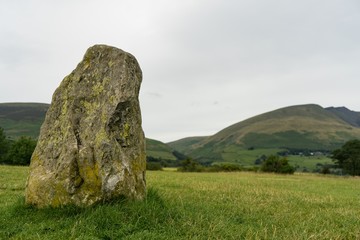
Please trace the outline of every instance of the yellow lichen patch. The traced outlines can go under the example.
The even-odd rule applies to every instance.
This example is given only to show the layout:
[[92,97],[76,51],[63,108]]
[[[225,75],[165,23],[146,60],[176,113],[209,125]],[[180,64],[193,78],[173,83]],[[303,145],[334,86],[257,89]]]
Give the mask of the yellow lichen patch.
[[49,205],[53,207],[57,207],[68,203],[69,199],[67,199],[68,194],[65,188],[61,184],[57,183],[57,184],[53,183],[53,179],[49,176],[42,175],[33,178],[31,182],[27,188],[32,190],[27,192],[26,197],[26,204],[34,204],[40,207],[44,207]]
[[64,97],[63,98],[63,102],[61,110],[61,115],[66,115],[68,111],[68,103],[67,99],[68,100],[66,96]]
[[108,63],[108,65],[110,68],[116,63],[110,60]]
[[[68,193],[61,188],[60,187],[55,190],[57,191],[55,196],[51,199],[51,204],[49,204],[53,207],[57,207],[67,205],[70,201],[69,196],[68,198]],[[62,191],[58,190],[61,189]]]
[[102,142],[107,141],[108,141],[108,137],[107,137],[108,135],[105,130],[105,129],[102,128],[97,134],[95,138],[95,143],[96,145],[100,145]]
[[111,95],[109,99],[109,100],[112,105],[115,105],[117,103],[117,99],[116,99],[115,95]]
[[32,156],[31,159],[31,163],[30,168],[34,166],[39,164],[39,158],[37,153],[36,155],[36,151]]
[[88,62],[84,62],[83,70],[89,69],[88,68],[90,65],[90,61]]
[[93,166],[89,165],[84,166],[78,170],[80,170],[80,172],[79,173],[84,181],[82,185],[81,186],[81,191],[85,193],[89,193],[98,192],[101,187],[101,181],[99,177],[99,167],[97,163],[96,162]]
[[104,77],[103,81],[102,81],[104,85],[109,83],[111,80],[109,77]]
[[92,88],[93,94],[94,96],[98,96],[99,95],[104,91],[104,87],[101,82],[97,82]]
[[131,163],[131,168],[133,172],[140,172],[145,171],[146,167],[146,155],[145,153],[141,153],[139,156],[132,161],[131,161],[130,165]]
[[101,122],[102,124],[106,124],[108,117],[108,116],[103,112],[101,116]]
[[84,100],[83,99],[80,103],[85,110],[85,113],[86,111],[87,115],[89,115],[99,109],[100,103],[98,102],[94,102],[92,103]]
[[120,133],[121,140],[122,138],[127,145],[129,144],[130,130],[130,125],[128,123],[124,123],[122,131]]

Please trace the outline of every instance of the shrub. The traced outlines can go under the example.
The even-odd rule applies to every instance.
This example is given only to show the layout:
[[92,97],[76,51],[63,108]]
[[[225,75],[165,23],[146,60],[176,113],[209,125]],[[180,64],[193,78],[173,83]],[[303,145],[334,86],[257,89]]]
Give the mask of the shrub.
[[34,150],[36,146],[36,141],[29,137],[23,137],[25,136],[21,137],[13,143],[11,145],[8,152],[7,157],[7,162],[11,164],[18,165],[29,165],[30,163],[31,157]]
[[241,165],[232,163],[217,163],[219,164],[215,164],[208,168],[207,171],[214,172],[225,172],[242,171],[243,169],[243,167]]
[[147,156],[146,159],[147,163],[157,163],[161,165],[161,167],[177,167],[181,166],[181,161],[177,160],[164,159],[160,158],[162,157],[158,158],[151,156]]
[[330,174],[331,173],[330,168],[330,166],[326,165],[322,167],[320,171],[322,174]]
[[181,162],[181,167],[178,168],[178,171],[187,172],[201,172],[203,169],[203,167],[198,163],[190,158],[187,158]]
[[160,163],[156,162],[147,162],[146,169],[147,170],[163,170],[163,169]]
[[4,129],[0,127],[0,163],[5,162],[7,161],[6,156],[9,148],[10,142],[6,137],[5,132],[4,134]]
[[291,166],[288,162],[287,158],[283,157],[280,158],[279,156],[271,155],[263,162],[261,169],[264,172],[272,172],[284,174],[292,174],[295,172],[295,168]]

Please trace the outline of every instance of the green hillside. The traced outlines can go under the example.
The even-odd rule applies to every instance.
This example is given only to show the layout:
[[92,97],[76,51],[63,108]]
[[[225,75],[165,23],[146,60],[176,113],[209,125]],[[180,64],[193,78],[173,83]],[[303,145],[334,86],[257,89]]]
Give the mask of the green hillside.
[[173,154],[173,149],[164,143],[161,142],[157,140],[147,138],[146,141],[146,143],[147,155],[152,157],[154,158],[170,160],[177,160],[177,159]]
[[344,121],[334,114],[317,105],[299,105],[280,109],[259,115],[244,121],[235,124],[225,129],[210,137],[201,143],[202,146],[209,144],[212,145],[222,145],[237,144],[245,148],[252,147],[275,148],[273,147],[288,148],[328,149],[332,149],[339,146],[347,140],[353,138],[360,137],[360,129],[351,125]]
[[[264,155],[275,154],[284,150],[291,149],[327,152],[339,147],[348,140],[356,138],[360,138],[360,128],[355,126],[344,120],[345,116],[341,117],[333,112],[316,105],[306,105],[292,106],[265,113],[227,127],[214,135],[195,141],[188,141],[192,138],[184,139],[170,143],[172,147],[185,153],[202,162],[236,162],[243,165],[252,165],[256,159]],[[317,158],[313,160],[320,164],[329,162],[328,158]]]
[[185,152],[189,152],[194,149],[191,147],[204,140],[208,137],[200,136],[198,137],[189,137],[185,138],[175,141],[167,143],[167,145],[168,145],[174,149],[178,150],[177,151],[185,153]]
[[[4,129],[7,136],[11,138],[17,138],[21,136],[29,136],[36,139],[39,136],[40,128],[45,118],[46,112],[50,105],[42,103],[0,103],[0,126]],[[173,154],[173,149],[167,145],[159,141],[151,139],[146,139],[146,146],[147,156],[169,160],[176,160],[176,158]]]
[[44,119],[47,110],[50,104],[36,103],[0,103],[0,125],[5,131],[6,135],[12,138],[17,138],[21,136],[29,136],[35,138],[39,135],[40,127]]

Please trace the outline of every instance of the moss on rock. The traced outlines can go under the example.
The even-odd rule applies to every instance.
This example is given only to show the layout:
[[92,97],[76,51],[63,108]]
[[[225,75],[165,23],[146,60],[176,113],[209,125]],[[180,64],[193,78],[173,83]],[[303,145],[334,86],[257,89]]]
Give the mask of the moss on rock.
[[40,207],[49,206],[57,207],[62,205],[73,204],[80,206],[86,206],[100,201],[104,201],[121,196],[137,199],[143,199],[146,193],[145,176],[145,147],[144,136],[141,125],[141,115],[138,97],[142,76],[141,70],[135,58],[130,54],[116,48],[103,45],[95,45],[87,50],[83,60],[72,73],[65,77],[53,96],[52,102],[41,130],[38,143],[32,158],[29,177],[26,188],[26,202]]

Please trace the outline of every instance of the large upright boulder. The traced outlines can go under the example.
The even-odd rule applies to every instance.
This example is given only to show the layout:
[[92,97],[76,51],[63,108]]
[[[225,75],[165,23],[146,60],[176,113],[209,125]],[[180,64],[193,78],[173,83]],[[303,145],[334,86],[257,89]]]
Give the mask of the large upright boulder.
[[52,102],[42,126],[37,146],[32,156],[29,175],[26,187],[26,203],[41,207],[46,206],[57,206],[70,204],[84,206],[113,199],[121,196],[133,199],[143,199],[146,193],[145,174],[146,160],[144,135],[141,125],[141,115],[138,97],[142,76],[141,70],[135,57],[128,53],[113,47],[102,45],[96,45],[88,49],[83,59],[72,73],[64,79],[53,95]]

